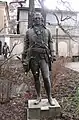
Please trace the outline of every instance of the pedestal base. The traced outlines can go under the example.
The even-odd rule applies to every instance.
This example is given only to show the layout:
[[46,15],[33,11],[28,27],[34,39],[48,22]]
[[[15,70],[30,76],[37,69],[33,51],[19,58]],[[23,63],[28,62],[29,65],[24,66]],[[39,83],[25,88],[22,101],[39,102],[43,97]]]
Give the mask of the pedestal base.
[[49,118],[53,120],[54,118],[60,114],[60,106],[55,98],[54,97],[53,101],[55,105],[54,106],[50,106],[49,102],[48,104],[48,99],[42,99],[40,103],[37,105],[33,104],[35,103],[35,100],[28,100],[28,104],[27,115],[27,120],[44,120],[46,117],[46,120],[49,119]]

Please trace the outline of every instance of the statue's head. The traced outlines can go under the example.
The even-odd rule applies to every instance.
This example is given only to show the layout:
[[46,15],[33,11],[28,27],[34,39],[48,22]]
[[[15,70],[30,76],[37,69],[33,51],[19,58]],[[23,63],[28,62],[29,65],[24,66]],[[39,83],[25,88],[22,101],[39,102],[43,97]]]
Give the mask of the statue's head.
[[42,14],[40,13],[35,13],[33,19],[34,25],[43,25],[44,24],[44,20]]

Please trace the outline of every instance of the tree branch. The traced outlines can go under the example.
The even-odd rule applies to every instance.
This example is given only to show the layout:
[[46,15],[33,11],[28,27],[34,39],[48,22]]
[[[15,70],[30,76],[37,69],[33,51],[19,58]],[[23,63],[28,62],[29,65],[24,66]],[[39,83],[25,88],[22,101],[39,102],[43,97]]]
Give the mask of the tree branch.
[[[78,43],[79,43],[78,41],[75,41],[67,31],[68,30],[65,30],[62,26],[60,21],[57,15],[55,15],[57,14],[53,12],[53,14],[56,18],[57,22],[57,24],[59,27],[60,28],[61,28],[64,33],[67,34],[69,38]],[[63,20],[61,15],[61,21],[64,21],[70,19],[72,18],[69,16],[68,16],[65,18]],[[39,0],[38,0],[42,8],[44,9],[44,6],[42,5],[42,0],[41,1]],[[69,6],[70,5],[66,0],[65,2],[62,0],[60,1],[64,3],[62,4],[66,4],[66,2]],[[69,9],[71,12],[70,8]]]

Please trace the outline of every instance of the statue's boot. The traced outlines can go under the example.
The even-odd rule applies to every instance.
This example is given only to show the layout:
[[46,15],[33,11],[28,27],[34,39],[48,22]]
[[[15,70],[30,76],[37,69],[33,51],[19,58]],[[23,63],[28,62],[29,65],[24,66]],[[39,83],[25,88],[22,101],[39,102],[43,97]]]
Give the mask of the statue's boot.
[[55,102],[54,104],[53,100],[51,96],[48,98],[48,101],[51,106],[55,106]]
[[37,98],[34,104],[36,105],[40,103],[41,102],[41,98],[40,89],[40,82],[38,78],[38,74],[35,79],[35,86],[37,94]]
[[34,104],[37,105],[41,102],[41,95],[39,98],[38,96]]
[[51,106],[52,106],[56,105],[54,104],[53,101],[51,94],[51,84],[49,79],[44,79],[44,83],[46,91],[48,97],[48,101]]

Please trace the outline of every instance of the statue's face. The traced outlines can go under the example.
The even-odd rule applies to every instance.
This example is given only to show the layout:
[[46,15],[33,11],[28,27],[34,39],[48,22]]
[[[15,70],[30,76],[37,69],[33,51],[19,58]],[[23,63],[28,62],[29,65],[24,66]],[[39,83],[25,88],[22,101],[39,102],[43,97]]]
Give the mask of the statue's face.
[[40,17],[36,17],[35,20],[35,25],[41,25],[41,18]]
[[43,18],[41,14],[35,14],[34,19],[34,24],[37,25],[42,25],[43,23]]

